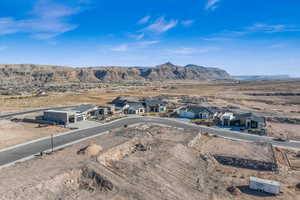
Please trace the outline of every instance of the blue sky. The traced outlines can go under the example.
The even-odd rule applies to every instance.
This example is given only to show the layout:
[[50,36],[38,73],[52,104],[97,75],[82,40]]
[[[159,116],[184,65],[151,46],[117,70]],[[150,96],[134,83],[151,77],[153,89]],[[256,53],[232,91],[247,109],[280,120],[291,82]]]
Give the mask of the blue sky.
[[184,65],[191,63],[206,66],[223,68],[232,74],[287,74],[300,77],[300,0],[169,0],[127,0],[30,0],[0,0],[0,63],[25,63],[63,65],[80,67],[87,66],[119,65],[124,66],[154,66],[169,61],[175,64]]

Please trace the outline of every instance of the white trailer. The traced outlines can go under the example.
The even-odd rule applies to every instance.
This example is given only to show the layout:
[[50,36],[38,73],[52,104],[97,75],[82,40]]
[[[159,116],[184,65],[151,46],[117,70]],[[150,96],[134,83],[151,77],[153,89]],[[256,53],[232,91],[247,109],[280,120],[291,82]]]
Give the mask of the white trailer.
[[250,177],[250,181],[249,185],[250,189],[261,191],[269,193],[276,195],[278,195],[280,192],[280,184],[279,182],[270,180],[262,179],[255,177]]

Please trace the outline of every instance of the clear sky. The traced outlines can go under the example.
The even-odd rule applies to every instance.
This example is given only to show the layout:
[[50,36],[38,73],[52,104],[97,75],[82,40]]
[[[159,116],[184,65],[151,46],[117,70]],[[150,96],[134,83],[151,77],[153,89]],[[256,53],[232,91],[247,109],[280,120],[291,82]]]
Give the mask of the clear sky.
[[97,66],[110,65],[133,66],[151,66],[161,64],[169,61],[178,65],[194,64],[222,68],[234,75],[261,74],[288,74],[294,76],[300,76],[300,0],[126,0],[0,0],[0,63],[23,63],[46,64],[76,66]]

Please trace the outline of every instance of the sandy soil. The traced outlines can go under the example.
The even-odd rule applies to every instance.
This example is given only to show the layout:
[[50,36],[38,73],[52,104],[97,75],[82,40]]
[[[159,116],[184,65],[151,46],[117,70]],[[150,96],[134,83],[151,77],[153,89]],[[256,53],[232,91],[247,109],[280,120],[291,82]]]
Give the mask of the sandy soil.
[[255,143],[248,143],[237,141],[230,140],[219,137],[211,137],[203,136],[198,140],[201,141],[197,144],[192,146],[204,154],[207,153],[219,155],[223,155],[248,159],[252,159],[254,158],[257,160],[268,162],[274,162],[272,150],[270,146],[270,145]]
[[61,127],[56,126],[40,127],[39,128],[37,124],[29,123],[17,122],[13,122],[9,120],[0,120],[0,149],[22,143],[39,138],[57,134],[68,131],[70,129],[66,129]]
[[152,91],[152,89],[147,89],[145,93],[145,87],[135,88],[137,87],[129,88],[121,88],[113,89],[115,88],[101,89],[95,89],[83,92],[51,93],[47,96],[38,97],[32,96],[26,98],[11,96],[0,96],[0,109],[1,113],[18,111],[21,110],[28,110],[36,108],[51,107],[65,106],[70,105],[85,104],[92,103],[90,104],[100,105],[104,104],[118,96],[123,95],[143,96],[144,95],[154,95],[158,94],[158,91]]
[[270,134],[269,134],[270,136],[279,137],[282,135],[287,137],[288,139],[299,140],[300,140],[300,134],[299,129],[300,131],[300,125],[286,124],[281,123],[277,123],[269,122],[268,125],[269,130]]
[[[295,200],[300,198],[300,191],[295,191],[295,185],[299,183],[300,171],[290,170],[281,170],[277,173],[271,172],[244,169],[228,166],[223,166],[210,157],[203,159],[203,155],[220,151],[212,144],[221,145],[224,151],[233,155],[238,146],[245,147],[245,151],[241,151],[241,157],[250,155],[258,159],[268,159],[268,152],[263,148],[253,149],[258,145],[241,142],[237,144],[227,140],[213,137],[202,138],[195,132],[188,130],[182,130],[149,124],[113,131],[107,134],[70,147],[55,153],[0,170],[0,199],[6,200],[13,199],[86,199],[121,200],[168,199],[194,199],[221,200],[238,199],[249,200],[272,199]],[[254,176],[276,180],[282,183],[281,194],[277,196],[270,196],[266,194],[249,190],[248,185],[249,176]],[[91,143],[96,143],[104,148],[96,157],[89,157],[85,155],[77,155],[77,151]],[[241,192],[234,196],[226,190],[231,186],[236,186]],[[107,157],[105,163],[101,162],[103,157]],[[143,144],[138,149],[136,144]],[[123,153],[119,154],[121,149]]]

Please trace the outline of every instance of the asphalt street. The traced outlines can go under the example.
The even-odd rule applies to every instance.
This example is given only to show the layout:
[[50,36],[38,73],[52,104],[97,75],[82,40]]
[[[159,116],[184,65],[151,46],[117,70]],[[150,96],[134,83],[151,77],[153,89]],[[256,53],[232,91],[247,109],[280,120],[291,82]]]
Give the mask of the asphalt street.
[[[261,136],[247,134],[234,131],[229,131],[222,129],[202,127],[196,125],[190,124],[186,122],[163,118],[139,117],[133,117],[129,118],[125,118],[121,119],[96,127],[83,130],[74,131],[73,133],[59,135],[53,138],[53,142],[54,148],[58,148],[61,146],[96,135],[103,134],[108,131],[117,128],[121,128],[127,125],[131,125],[139,123],[155,123],[179,128],[188,129],[193,129],[198,131],[201,133],[208,132],[220,136],[236,140],[240,140],[252,142],[265,142],[273,144],[273,145],[287,148],[300,149],[300,142],[290,141],[280,142],[276,141],[275,142],[273,138]],[[19,145],[14,148],[9,149],[0,151],[0,166],[9,164],[47,150],[51,149],[51,138],[47,138],[35,142],[23,145]]]

